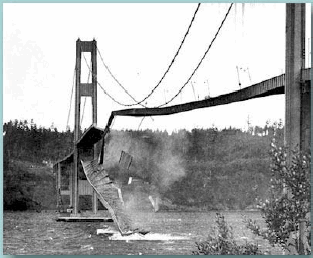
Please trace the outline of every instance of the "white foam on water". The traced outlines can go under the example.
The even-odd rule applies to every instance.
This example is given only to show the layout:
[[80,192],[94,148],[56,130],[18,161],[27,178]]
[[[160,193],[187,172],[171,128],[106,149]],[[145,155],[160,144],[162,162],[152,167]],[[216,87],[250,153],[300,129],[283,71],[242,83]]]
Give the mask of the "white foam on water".
[[132,241],[160,241],[179,240],[186,240],[190,238],[183,236],[174,236],[169,234],[151,233],[144,235],[137,233],[131,234],[133,235],[123,236],[119,233],[115,233],[111,236],[109,236],[109,240],[113,240]]
[[118,231],[116,230],[111,229],[107,228],[103,229],[97,229],[96,234],[99,235],[99,234],[112,235],[118,233]]

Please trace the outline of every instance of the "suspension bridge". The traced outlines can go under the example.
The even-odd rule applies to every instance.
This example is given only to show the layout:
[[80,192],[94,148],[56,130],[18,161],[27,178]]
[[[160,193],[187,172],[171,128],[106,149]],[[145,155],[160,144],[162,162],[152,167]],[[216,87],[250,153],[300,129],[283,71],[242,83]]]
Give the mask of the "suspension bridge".
[[[93,213],[97,215],[97,198],[102,199],[105,207],[108,203],[111,195],[94,185],[97,176],[88,174],[92,170],[98,170],[93,167],[95,162],[100,166],[103,161],[103,152],[104,138],[109,132],[114,116],[130,116],[137,117],[170,115],[183,112],[244,101],[257,98],[262,98],[274,95],[285,94],[285,144],[292,149],[298,146],[302,150],[310,148],[310,120],[311,90],[310,68],[305,69],[305,4],[286,4],[286,50],[285,69],[286,73],[272,78],[268,78],[260,82],[238,90],[219,96],[177,105],[166,106],[176,98],[188,83],[206,56],[223,25],[232,6],[230,6],[214,37],[197,66],[175,96],[171,99],[156,107],[147,107],[143,104],[146,99],[150,97],[161,83],[173,64],[187,35],[199,8],[199,4],[183,39],[168,68],[158,83],[146,97],[138,101],[126,90],[114,76],[104,62],[101,53],[97,50],[97,41],[82,41],[78,39],[76,43],[75,94],[75,122],[73,151],[67,156],[53,165],[56,176],[58,200],[66,194],[71,198],[68,206],[74,207],[71,216],[76,220],[79,216],[79,195],[92,195],[93,205]],[[113,78],[133,100],[134,104],[123,104],[110,95],[97,80],[97,54],[99,54],[102,61]],[[100,86],[104,93],[115,102],[126,107],[141,105],[141,108],[130,108],[112,111],[105,128],[97,128],[97,86]],[[90,97],[92,101],[92,125],[81,135],[81,97]],[[91,66],[87,65],[93,81],[81,84],[81,59],[85,59],[84,52],[91,52]],[[69,172],[69,180],[67,186],[63,188],[62,175],[65,171]],[[84,168],[88,181],[79,179],[79,174]],[[93,160],[90,164],[85,163],[81,164],[81,160]],[[125,216],[120,210],[121,217]],[[125,169],[122,164],[120,169]],[[106,178],[105,173],[101,178]],[[120,223],[121,227],[127,228]]]

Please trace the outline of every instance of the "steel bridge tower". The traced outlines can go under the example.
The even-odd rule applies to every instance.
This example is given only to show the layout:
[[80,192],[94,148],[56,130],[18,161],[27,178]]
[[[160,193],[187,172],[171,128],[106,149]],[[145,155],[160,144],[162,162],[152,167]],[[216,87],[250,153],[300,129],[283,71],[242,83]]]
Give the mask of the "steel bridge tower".
[[[81,97],[91,97],[92,103],[92,121],[93,125],[97,125],[97,44],[96,40],[90,41],[81,41],[79,38],[76,42],[76,68],[75,103],[75,115],[74,138],[74,160],[73,169],[71,170],[70,179],[72,183],[71,196],[73,208],[73,215],[77,215],[79,207],[78,174],[79,169],[80,165],[79,158],[79,150],[77,144],[81,136],[81,123],[80,119],[81,113]],[[92,76],[92,80],[91,83],[81,83],[81,61],[83,52],[91,52],[91,67],[89,68]],[[92,204],[94,213],[98,212],[97,211],[97,196],[94,190],[93,191],[92,199],[94,204]],[[96,158],[96,149],[94,146],[93,153],[94,158]]]

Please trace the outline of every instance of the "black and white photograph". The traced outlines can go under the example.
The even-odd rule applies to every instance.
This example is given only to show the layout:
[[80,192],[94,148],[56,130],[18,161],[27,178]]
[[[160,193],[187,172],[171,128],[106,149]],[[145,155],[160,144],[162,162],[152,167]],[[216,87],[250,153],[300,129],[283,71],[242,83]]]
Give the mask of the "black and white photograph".
[[311,255],[310,171],[311,113],[311,3],[191,3],[3,3],[3,255]]

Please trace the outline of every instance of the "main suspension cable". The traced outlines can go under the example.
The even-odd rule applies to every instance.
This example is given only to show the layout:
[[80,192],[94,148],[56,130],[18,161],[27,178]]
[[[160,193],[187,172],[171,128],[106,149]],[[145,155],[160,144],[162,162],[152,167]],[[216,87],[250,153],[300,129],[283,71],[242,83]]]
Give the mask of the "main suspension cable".
[[104,66],[114,80],[124,91],[135,103],[136,104],[123,104],[123,106],[131,106],[139,104],[141,104],[141,106],[145,107],[147,106],[145,106],[136,100],[127,90],[118,80],[113,74],[108,66],[109,65],[106,65],[102,57],[101,53],[97,47],[97,51]]
[[179,47],[174,56],[170,64],[157,84],[146,97],[139,101],[136,100],[127,90],[116,78],[111,71],[109,67],[105,63],[103,59],[99,49],[97,48],[100,58],[104,66],[107,70],[111,76],[116,82],[124,91],[135,103],[131,104],[124,104],[124,106],[134,106],[140,104],[149,98],[155,91],[158,88],[165,77],[174,63],[183,45],[193,23],[197,13],[201,4],[202,3],[198,3],[198,5],[194,13],[190,23],[186,32],[181,42]]
[[107,92],[106,91],[97,79],[97,78],[96,74],[92,73],[91,67],[90,67],[86,58],[84,54],[83,53],[83,57],[89,70],[92,75],[92,76],[96,81],[97,83],[104,93],[106,95],[114,102],[122,106],[124,106],[126,105],[118,101]]
[[207,49],[202,57],[200,61],[189,77],[188,79],[175,95],[168,101],[167,100],[164,104],[157,106],[158,108],[166,105],[173,101],[181,92],[184,88],[189,82],[200,66],[210,49],[211,49],[212,45],[217,37],[228,15],[233,5],[233,3],[232,2],[227,12],[218,29],[215,35]]

